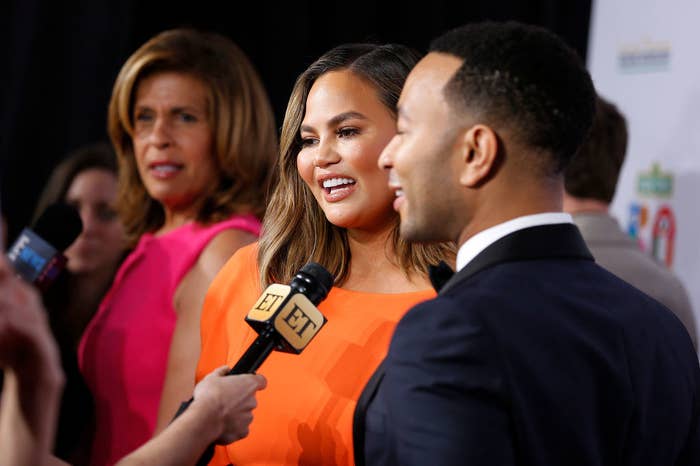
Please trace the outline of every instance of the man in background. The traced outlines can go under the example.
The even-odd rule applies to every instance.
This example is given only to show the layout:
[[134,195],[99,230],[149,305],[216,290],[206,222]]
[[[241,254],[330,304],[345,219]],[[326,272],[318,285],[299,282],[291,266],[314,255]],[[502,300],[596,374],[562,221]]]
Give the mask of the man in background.
[[696,323],[687,293],[679,279],[669,270],[641,250],[635,241],[621,230],[616,219],[610,215],[609,208],[614,196],[620,172],[626,155],[628,136],[625,116],[612,104],[598,95],[593,125],[589,135],[565,171],[565,189],[563,209],[572,215],[597,263],[668,307],[683,323],[697,351]]

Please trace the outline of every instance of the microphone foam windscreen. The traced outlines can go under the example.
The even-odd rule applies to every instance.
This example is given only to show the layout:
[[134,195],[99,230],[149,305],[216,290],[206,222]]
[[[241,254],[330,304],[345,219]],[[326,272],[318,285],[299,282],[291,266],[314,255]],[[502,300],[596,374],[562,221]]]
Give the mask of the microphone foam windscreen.
[[32,229],[35,233],[59,251],[63,251],[75,241],[82,231],[83,225],[79,213],[75,208],[68,204],[59,202],[49,205],[36,221]]
[[319,264],[314,262],[309,262],[301,268],[301,271],[306,273],[316,278],[321,286],[324,288],[326,293],[330,290],[334,282],[334,277],[329,271]]

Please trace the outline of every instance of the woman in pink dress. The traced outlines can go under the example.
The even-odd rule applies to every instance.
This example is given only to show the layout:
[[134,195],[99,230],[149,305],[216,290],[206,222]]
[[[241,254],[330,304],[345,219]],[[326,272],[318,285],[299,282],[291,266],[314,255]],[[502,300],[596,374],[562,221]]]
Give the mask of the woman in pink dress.
[[145,442],[170,422],[180,402],[190,397],[194,386],[194,371],[199,355],[199,321],[202,302],[209,283],[234,250],[257,239],[277,148],[274,116],[261,81],[245,54],[230,40],[215,34],[179,29],[161,33],[144,44],[127,61],[117,77],[109,107],[109,133],[117,153],[120,171],[118,209],[133,250],[120,268],[111,287],[82,338],[79,350],[80,368],[95,398],[97,424],[90,464],[99,465],[112,464]]

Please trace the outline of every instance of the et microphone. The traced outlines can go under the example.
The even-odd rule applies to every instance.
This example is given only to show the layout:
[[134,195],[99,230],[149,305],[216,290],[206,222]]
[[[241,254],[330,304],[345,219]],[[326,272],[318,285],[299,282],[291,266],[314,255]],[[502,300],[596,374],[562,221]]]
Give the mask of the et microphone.
[[[320,330],[327,320],[316,307],[326,297],[334,282],[334,277],[322,265],[310,261],[296,273],[289,285],[273,284],[266,289],[246,316],[245,321],[259,334],[227,375],[254,373],[273,350],[296,354],[300,353]],[[196,465],[207,465],[213,455],[214,446],[210,445],[200,458]],[[182,403],[174,418],[182,414],[193,401],[192,399]]]
[[320,330],[327,320],[315,306],[325,299],[333,284],[334,278],[323,266],[310,261],[300,269],[288,285],[272,284],[264,292],[244,319],[259,335],[229,372],[229,375],[255,372],[273,350],[297,354],[303,350]]
[[83,225],[79,214],[75,208],[65,203],[56,203],[48,206],[31,228],[24,228],[17,239],[8,251],[7,255],[17,274],[26,281],[33,284],[42,291],[46,291],[66,265],[67,260],[62,252],[75,241],[82,231]]

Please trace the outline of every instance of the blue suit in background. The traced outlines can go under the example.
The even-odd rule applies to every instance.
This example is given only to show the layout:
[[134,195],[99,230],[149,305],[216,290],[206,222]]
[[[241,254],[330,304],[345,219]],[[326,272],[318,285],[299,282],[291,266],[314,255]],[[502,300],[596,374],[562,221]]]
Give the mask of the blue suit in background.
[[595,264],[576,226],[569,224],[528,227],[495,241],[459,271],[440,289],[438,297],[412,308],[397,326],[387,357],[364,391],[355,414],[355,455],[358,464],[376,465],[481,466],[512,465],[563,466],[700,465],[700,367],[688,335],[679,320],[662,305]]

